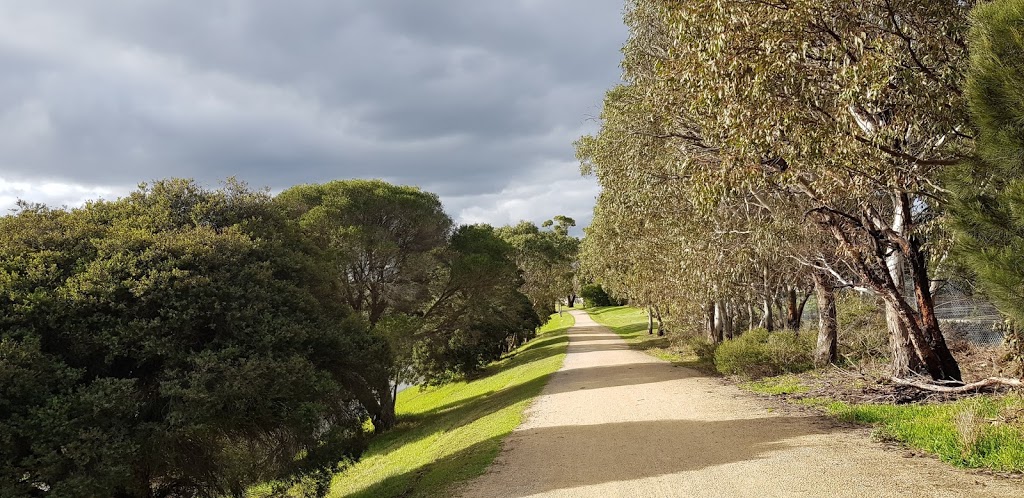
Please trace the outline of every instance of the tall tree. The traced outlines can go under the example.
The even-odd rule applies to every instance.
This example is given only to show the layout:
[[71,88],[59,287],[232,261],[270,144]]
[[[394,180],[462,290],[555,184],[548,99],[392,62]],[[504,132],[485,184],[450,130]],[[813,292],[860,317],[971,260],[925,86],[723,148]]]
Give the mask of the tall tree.
[[512,247],[498,237],[490,226],[465,226],[454,229],[437,196],[414,187],[392,185],[382,181],[350,180],[294,187],[281,193],[276,199],[296,219],[333,268],[344,300],[367,320],[374,335],[386,339],[391,353],[390,380],[378,381],[361,393],[363,403],[371,408],[375,427],[384,430],[396,424],[395,403],[398,386],[403,383],[436,383],[473,372],[533,336],[539,318],[514,306],[523,302],[517,290],[521,282]]
[[673,176],[710,184],[710,192],[758,183],[781,194],[802,198],[814,220],[836,241],[844,260],[863,284],[884,299],[890,312],[894,371],[898,376],[920,371],[938,379],[960,379],[959,368],[945,344],[934,310],[932,273],[948,247],[936,224],[945,194],[937,184],[941,171],[958,160],[967,141],[960,85],[969,2],[935,2],[919,0],[745,2],[741,0],[717,2],[638,0],[631,3],[626,18],[633,32],[624,50],[627,81],[642,88],[636,91],[662,131],[647,137],[665,142],[661,149],[677,151]]
[[[452,221],[445,213],[437,196],[413,187],[398,186],[377,180],[348,180],[292,187],[277,196],[277,201],[297,219],[307,235],[321,248],[323,256],[336,270],[337,282],[347,303],[366,318],[376,335],[386,338],[397,358],[408,358],[414,342],[408,339],[417,326],[407,318],[430,300],[430,283],[451,231]],[[378,381],[361,393],[363,403],[371,407],[375,428],[385,430],[396,424],[395,395],[398,384],[406,376],[402,364],[393,364],[390,380]]]

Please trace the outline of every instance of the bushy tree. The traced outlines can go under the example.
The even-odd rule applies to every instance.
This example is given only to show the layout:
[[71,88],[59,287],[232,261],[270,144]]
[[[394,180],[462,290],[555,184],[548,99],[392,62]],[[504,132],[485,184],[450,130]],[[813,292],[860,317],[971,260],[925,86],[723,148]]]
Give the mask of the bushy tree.
[[387,349],[369,333],[364,320],[343,306],[330,269],[324,266],[266,194],[235,184],[211,192],[186,181],[161,181],[114,202],[97,202],[69,211],[27,206],[17,214],[0,219],[0,496],[148,496],[241,495],[250,484],[331,468],[361,453],[366,410],[355,395],[372,378],[386,375]]
[[574,293],[577,283],[576,276],[578,268],[579,239],[569,235],[569,229],[575,225],[575,219],[559,215],[552,220],[547,220],[539,227],[531,222],[523,221],[516,225],[503,227],[497,230],[498,235],[509,243],[515,250],[515,259],[522,273],[524,282],[520,290],[529,298],[541,320],[546,320],[558,302]]
[[436,275],[436,284],[431,294],[433,299],[421,315],[410,368],[418,381],[430,384],[441,383],[454,377],[470,375],[533,337],[541,322],[529,301],[518,289],[522,282],[511,245],[497,236],[495,230],[487,225],[465,225],[458,228],[452,236]]
[[517,290],[522,282],[514,259],[515,251],[488,226],[464,226],[454,229],[437,196],[414,187],[400,186],[377,180],[351,180],[293,187],[280,194],[276,200],[295,218],[332,268],[347,303],[368,321],[373,334],[386,340],[393,361],[389,365],[389,379],[377,379],[368,391],[360,393],[362,403],[370,408],[375,428],[386,429],[396,423],[395,400],[399,383],[437,383],[474,372],[532,335],[539,319],[516,308],[523,301]]

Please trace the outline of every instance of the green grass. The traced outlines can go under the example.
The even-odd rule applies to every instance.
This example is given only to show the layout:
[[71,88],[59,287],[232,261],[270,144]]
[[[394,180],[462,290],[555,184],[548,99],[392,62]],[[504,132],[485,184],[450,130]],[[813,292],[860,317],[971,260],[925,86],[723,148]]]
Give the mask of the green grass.
[[[800,397],[790,402],[822,411],[840,420],[873,426],[877,436],[936,456],[946,462],[958,467],[987,469],[1004,472],[1024,472],[1024,394],[983,395],[952,402],[902,405],[849,403],[821,397]],[[808,386],[797,375],[784,375],[741,383],[740,388],[766,395],[798,394],[808,392]]]
[[332,484],[330,496],[385,497],[417,497],[444,496],[450,486],[482,474],[498,453],[502,439],[521,423],[524,411],[530,401],[540,393],[550,375],[561,367],[568,341],[565,331],[573,325],[573,318],[567,312],[560,318],[556,313],[538,337],[501,361],[489,367],[483,377],[469,382],[460,382],[421,391],[414,387],[399,394],[397,404],[399,423],[396,428],[374,439],[368,451],[358,463],[336,476]]
[[680,348],[672,344],[667,336],[660,337],[656,334],[648,334],[647,330],[648,322],[646,310],[628,306],[616,306],[614,307],[593,307],[586,310],[595,321],[609,328],[625,340],[631,348],[641,350],[653,356],[672,363],[713,373],[715,368],[711,362],[700,360],[686,348]]
[[780,376],[765,378],[760,380],[745,382],[739,385],[744,389],[761,394],[773,396],[780,395],[797,394],[807,392],[809,388],[800,382],[800,378],[794,375],[784,375]]
[[1010,472],[1024,472],[1024,397],[1019,395],[982,396],[941,404],[884,405],[864,404],[851,405],[843,402],[832,402],[825,407],[831,415],[846,421],[875,425],[879,436],[937,455],[941,460],[960,467],[989,469]]

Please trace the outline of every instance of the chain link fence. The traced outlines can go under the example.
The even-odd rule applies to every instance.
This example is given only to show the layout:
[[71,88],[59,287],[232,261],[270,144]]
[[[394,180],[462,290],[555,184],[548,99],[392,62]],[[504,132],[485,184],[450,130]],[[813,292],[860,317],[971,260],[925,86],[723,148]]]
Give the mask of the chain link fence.
[[970,288],[952,283],[946,283],[935,293],[936,313],[946,339],[963,339],[975,344],[988,345],[1000,345],[1004,339],[1004,333],[1002,329],[1003,318],[995,307],[991,303],[974,293]]

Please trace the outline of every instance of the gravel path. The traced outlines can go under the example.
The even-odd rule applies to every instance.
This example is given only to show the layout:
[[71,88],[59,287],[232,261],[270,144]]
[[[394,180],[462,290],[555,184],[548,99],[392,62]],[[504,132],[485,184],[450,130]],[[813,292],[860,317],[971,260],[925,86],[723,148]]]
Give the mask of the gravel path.
[[503,450],[487,473],[463,487],[464,497],[590,496],[599,497],[717,496],[729,497],[802,496],[876,497],[881,496],[1024,496],[1024,483],[956,470],[930,458],[904,458],[904,452],[887,449],[867,438],[865,430],[842,428],[814,415],[784,413],[770,408],[766,402],[723,382],[630,349],[617,335],[595,323],[585,312],[572,311],[577,323],[569,332],[570,342],[566,361],[528,411],[526,421],[506,439]]

